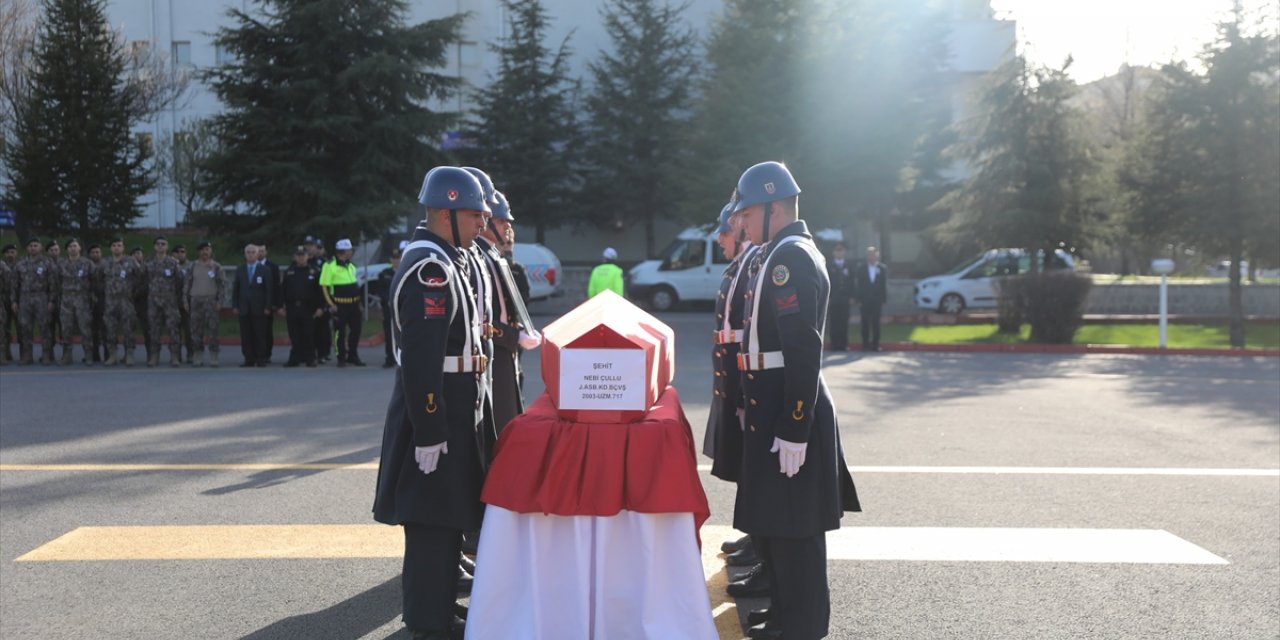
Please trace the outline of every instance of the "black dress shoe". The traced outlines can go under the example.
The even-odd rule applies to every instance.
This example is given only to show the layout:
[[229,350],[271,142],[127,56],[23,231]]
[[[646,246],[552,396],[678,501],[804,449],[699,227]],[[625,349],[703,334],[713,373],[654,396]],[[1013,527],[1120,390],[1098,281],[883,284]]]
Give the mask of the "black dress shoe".
[[467,619],[469,611],[468,607],[457,602],[454,602],[454,615],[458,618],[465,620]]
[[450,632],[442,630],[426,631],[428,630],[412,630],[411,628],[410,632],[412,640],[452,640]]
[[363,367],[367,365],[361,360],[357,358],[353,358],[348,361],[352,366]]
[[270,362],[268,361],[262,361],[258,363],[257,362],[257,367],[264,368],[269,366]]
[[251,368],[255,366],[256,365],[252,362],[246,362],[238,366],[241,368]]
[[460,593],[470,593],[474,582],[474,577],[460,566],[459,565],[457,586]]
[[464,554],[462,554],[459,561],[460,567],[474,576],[476,572],[476,566],[475,562]]
[[751,539],[749,535],[744,535],[737,539],[723,542],[721,546],[721,550],[723,553],[730,554],[740,550],[751,543]]
[[391,368],[397,365],[395,363],[393,360],[385,360],[382,366],[384,368]]
[[754,626],[747,630],[747,637],[756,640],[781,640],[783,636],[781,631],[774,627],[770,627],[767,622],[763,624]]
[[478,544],[479,532],[465,532],[463,536],[462,545],[462,553],[468,555],[475,556],[478,552]]
[[337,363],[337,367],[340,368],[344,368],[347,366],[347,362],[343,360],[338,360]]
[[299,363],[295,362],[288,362],[283,365],[284,368],[295,368],[300,366]]
[[767,608],[748,611],[747,622],[749,626],[755,626],[771,620],[771,611]]
[[317,366],[317,362],[313,360],[306,363],[306,367],[313,368]]
[[758,564],[760,560],[754,548],[755,547],[748,547],[726,556],[725,561],[727,565],[738,567],[746,567]]
[[761,597],[769,594],[769,579],[763,565],[757,565],[741,579],[728,584],[726,590],[729,595],[735,598]]

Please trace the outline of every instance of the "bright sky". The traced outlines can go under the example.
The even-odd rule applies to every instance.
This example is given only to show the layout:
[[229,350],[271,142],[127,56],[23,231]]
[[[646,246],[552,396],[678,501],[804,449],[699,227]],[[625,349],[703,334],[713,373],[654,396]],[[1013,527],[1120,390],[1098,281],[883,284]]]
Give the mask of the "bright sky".
[[[1135,65],[1159,64],[1174,59],[1192,59],[1215,35],[1215,24],[1230,14],[1232,0],[991,0],[997,18],[1017,20],[1019,42],[1030,61],[1053,67],[1059,66],[1069,53],[1074,59],[1070,72],[1078,82],[1088,82],[1112,74],[1126,61]],[[1280,28],[1276,2],[1272,0],[1244,0],[1244,5],[1250,16],[1266,15],[1266,23],[1272,32]]]

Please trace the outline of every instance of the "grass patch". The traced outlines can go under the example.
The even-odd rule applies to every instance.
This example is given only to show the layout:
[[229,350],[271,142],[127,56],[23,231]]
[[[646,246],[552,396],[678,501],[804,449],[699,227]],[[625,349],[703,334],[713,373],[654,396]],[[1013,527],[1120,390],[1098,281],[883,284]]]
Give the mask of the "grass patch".
[[[995,324],[934,326],[891,324],[882,327],[882,342],[909,342],[925,344],[1021,344],[1029,340],[1030,326],[1025,324],[1017,336],[999,333]],[[1158,324],[1090,324],[1082,327],[1076,334],[1074,344],[1087,344],[1159,347]],[[1168,328],[1168,347],[1173,348],[1230,348],[1228,325],[1224,324],[1171,324]],[[1280,349],[1280,324],[1245,324],[1246,348]],[[853,324],[850,328],[850,343],[857,344],[860,340],[859,327]]]

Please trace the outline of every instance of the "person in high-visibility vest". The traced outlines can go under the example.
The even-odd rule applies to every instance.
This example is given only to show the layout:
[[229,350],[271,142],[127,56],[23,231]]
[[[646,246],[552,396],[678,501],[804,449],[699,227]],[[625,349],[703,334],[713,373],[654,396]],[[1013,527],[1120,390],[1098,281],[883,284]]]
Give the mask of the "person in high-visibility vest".
[[591,272],[588,289],[588,299],[607,289],[615,292],[620,296],[624,296],[624,282],[623,271],[615,262],[619,256],[614,248],[608,247],[603,251],[602,255],[604,262],[594,268]]
[[321,271],[320,283],[325,299],[334,318],[335,329],[337,333],[338,367],[345,367],[348,363],[357,366],[365,366],[358,356],[358,345],[362,328],[362,307],[361,294],[355,265],[351,261],[353,247],[350,239],[340,239],[335,246],[336,252],[334,261],[325,263]]

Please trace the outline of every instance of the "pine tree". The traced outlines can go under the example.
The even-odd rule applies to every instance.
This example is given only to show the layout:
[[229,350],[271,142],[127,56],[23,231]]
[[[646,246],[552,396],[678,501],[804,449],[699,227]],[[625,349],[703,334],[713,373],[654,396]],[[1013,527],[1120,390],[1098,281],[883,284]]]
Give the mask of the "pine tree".
[[235,26],[219,30],[214,41],[234,56],[234,61],[208,73],[206,79],[227,109],[211,121],[217,141],[207,167],[210,177],[203,187],[210,199],[219,203],[219,211],[197,217],[215,229],[278,241],[294,241],[304,232],[328,238],[380,235],[396,220],[417,209],[416,194],[425,171],[448,160],[433,145],[450,124],[450,118],[425,106],[430,99],[444,100],[457,90],[457,79],[441,73],[449,46],[458,41],[463,15],[406,26],[406,4],[399,0],[353,3],[342,0],[260,0],[254,13],[230,10]]
[[44,0],[35,47],[29,93],[14,108],[13,141],[3,150],[9,203],[17,212],[20,232],[85,233],[95,230],[125,228],[141,214],[139,200],[154,184],[148,171],[149,147],[131,132],[146,114],[138,108],[138,84],[128,81],[127,54],[106,20],[105,0]]
[[696,34],[682,23],[683,6],[659,5],[656,0],[610,0],[603,9],[605,29],[612,39],[613,50],[603,52],[590,66],[594,82],[585,104],[590,117],[584,202],[606,222],[644,226],[647,255],[652,258],[656,252],[654,222],[661,217],[672,217],[677,210],[671,205],[682,200],[680,174],[690,163],[688,156],[688,114],[692,99],[692,81],[696,72]]
[[1276,90],[1280,71],[1280,40],[1274,35],[1247,35],[1245,17],[1238,3],[1233,19],[1220,25],[1218,40],[1206,47],[1201,56],[1206,72],[1198,73],[1184,63],[1165,65],[1142,133],[1119,180],[1128,188],[1128,225],[1141,236],[1179,244],[1213,255],[1226,255],[1230,257],[1229,284],[1230,341],[1233,347],[1244,348],[1245,342],[1239,264],[1247,253],[1255,253],[1255,262],[1277,262],[1277,237],[1280,227],[1280,189],[1274,177],[1280,172],[1280,93]]
[[566,75],[570,52],[568,36],[553,53],[545,44],[549,18],[541,0],[503,0],[502,4],[508,15],[508,35],[489,48],[499,56],[499,73],[476,94],[477,108],[467,136],[474,147],[471,154],[477,165],[491,175],[498,189],[505,193],[519,223],[535,226],[537,242],[545,242],[545,232],[569,218],[570,194],[578,187],[576,155],[581,143],[575,115],[575,101],[578,84]]

